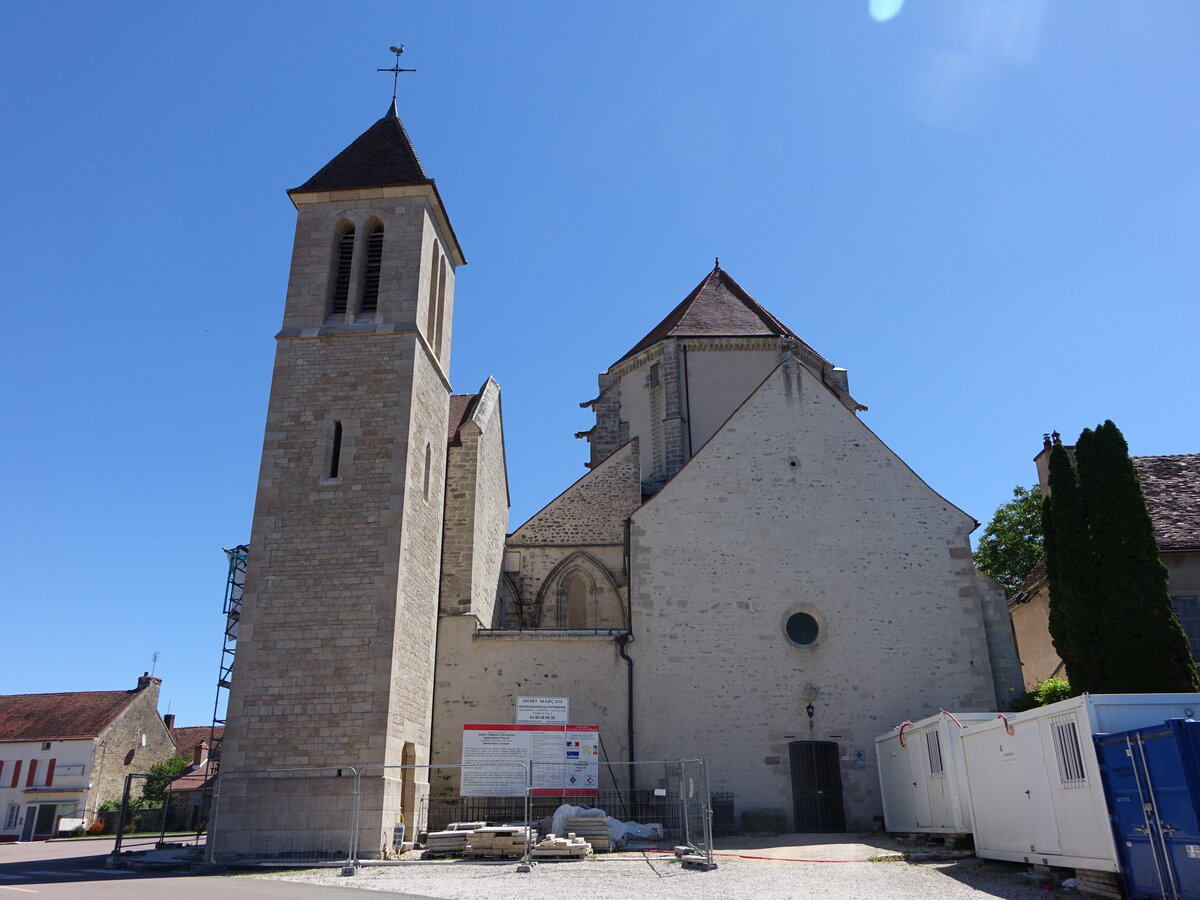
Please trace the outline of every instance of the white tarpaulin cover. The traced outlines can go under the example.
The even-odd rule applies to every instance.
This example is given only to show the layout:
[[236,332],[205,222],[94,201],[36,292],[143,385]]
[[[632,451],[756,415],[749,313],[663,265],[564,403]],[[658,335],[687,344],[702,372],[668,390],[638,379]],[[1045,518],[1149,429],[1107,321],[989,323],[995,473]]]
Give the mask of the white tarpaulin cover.
[[[662,840],[664,835],[663,825],[659,824],[642,824],[630,822],[623,822],[608,816],[608,830],[610,843],[615,846],[619,842],[628,838],[638,838],[646,840]],[[566,819],[579,817],[596,818],[606,818],[606,812],[602,809],[587,807],[581,807],[563,804],[553,814],[550,832],[556,835],[566,836]]]

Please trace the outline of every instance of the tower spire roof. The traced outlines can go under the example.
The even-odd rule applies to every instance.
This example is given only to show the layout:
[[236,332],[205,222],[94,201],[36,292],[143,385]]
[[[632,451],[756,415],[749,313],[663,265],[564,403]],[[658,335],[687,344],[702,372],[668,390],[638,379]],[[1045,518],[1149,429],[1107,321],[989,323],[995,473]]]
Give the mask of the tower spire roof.
[[362,188],[433,183],[426,175],[399,116],[394,97],[386,113],[355,140],[302,185],[291,190],[288,194],[348,190]]
[[721,268],[718,259],[713,269],[679,305],[673,310],[639,342],[617,361],[620,362],[667,338],[686,336],[789,336],[798,339],[794,333],[750,296],[730,275]]

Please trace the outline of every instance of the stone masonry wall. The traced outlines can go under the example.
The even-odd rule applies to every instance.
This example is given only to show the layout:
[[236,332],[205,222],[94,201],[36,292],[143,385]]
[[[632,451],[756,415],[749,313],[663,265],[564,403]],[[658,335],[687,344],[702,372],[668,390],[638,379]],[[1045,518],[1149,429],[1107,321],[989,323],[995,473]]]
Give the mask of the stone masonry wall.
[[[568,697],[572,724],[599,724],[606,760],[628,760],[627,721],[627,669],[613,637],[555,632],[544,635],[529,632],[476,634],[477,621],[472,616],[453,616],[440,619],[433,754],[433,763],[457,765],[461,759],[463,725],[469,723],[514,723],[517,696]],[[437,796],[457,796],[458,771],[449,768],[432,772],[432,792]]]
[[[802,366],[793,361],[781,365],[664,490],[632,515],[631,548],[637,733],[639,758],[707,757],[714,790],[733,790],[737,808],[778,807],[791,817],[788,745],[793,740],[831,740],[839,745],[848,828],[869,828],[880,807],[872,738],[905,719],[915,719],[943,707],[966,711],[995,709],[996,700],[987,637],[971,562],[960,553],[975,522],[928,487]],[[814,617],[820,629],[815,643],[793,644],[784,629],[789,618],[800,611]],[[697,715],[692,698],[702,698],[703,715]]]
[[[230,699],[222,763],[229,768],[349,765],[383,759],[383,748],[369,739],[385,734],[399,571],[415,341],[411,333],[283,339],[278,346],[251,544],[253,554],[242,605],[237,666]],[[343,423],[339,477],[329,478],[334,422]]]
[[[447,428],[449,393],[439,371],[430,358],[421,354],[414,369],[413,408],[408,428],[419,451],[409,455],[409,476],[404,507],[404,538],[401,548],[400,571],[401,575],[400,602],[396,607],[388,733],[390,737],[386,757],[389,765],[400,764],[404,741],[414,743],[417,762],[423,762],[428,756],[442,542],[446,457],[433,449],[443,447]],[[425,459],[429,458],[431,467],[428,493],[423,490]],[[426,458],[425,447],[430,446],[432,452]]]
[[590,455],[589,468],[597,466],[620,447],[624,442],[620,419],[620,401],[619,378],[603,372],[598,378],[599,386],[599,395],[591,404],[596,420],[596,424],[591,431],[586,433],[590,444]]
[[441,583],[441,610],[443,614],[473,613],[487,625],[493,624],[496,596],[508,519],[508,497],[498,385],[490,377],[481,390],[470,417],[460,428],[461,444],[448,447],[448,472]]
[[[95,806],[95,800],[119,800],[122,795],[125,776],[130,773],[146,773],[150,766],[170,758],[176,751],[169,734],[158,712],[158,707],[161,679],[143,676],[139,681],[139,687],[132,700],[94,740],[95,747],[89,780],[93,785],[88,799],[91,805],[90,813]],[[140,796],[142,783],[138,782],[132,788],[134,795]],[[146,736],[146,744],[142,747],[142,734]]]

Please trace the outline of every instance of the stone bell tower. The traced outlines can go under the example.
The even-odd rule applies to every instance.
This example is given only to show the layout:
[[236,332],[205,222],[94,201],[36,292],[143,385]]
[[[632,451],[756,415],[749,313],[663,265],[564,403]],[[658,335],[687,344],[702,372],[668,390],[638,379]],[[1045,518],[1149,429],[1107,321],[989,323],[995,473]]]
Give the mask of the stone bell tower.
[[[288,192],[298,214],[286,303],[277,342],[221,772],[300,767],[355,767],[428,762],[444,498],[451,331],[455,269],[465,261],[433,179],[427,178],[392,102],[388,112],[304,184]],[[214,822],[217,854],[270,855],[285,843],[295,852],[337,851],[341,826],[334,825],[329,798],[346,794],[344,780],[325,798],[311,784],[293,796],[258,779],[222,778],[222,800]],[[359,850],[369,856],[391,845],[392,827],[404,819],[410,831],[426,778],[377,777],[363,780]]]

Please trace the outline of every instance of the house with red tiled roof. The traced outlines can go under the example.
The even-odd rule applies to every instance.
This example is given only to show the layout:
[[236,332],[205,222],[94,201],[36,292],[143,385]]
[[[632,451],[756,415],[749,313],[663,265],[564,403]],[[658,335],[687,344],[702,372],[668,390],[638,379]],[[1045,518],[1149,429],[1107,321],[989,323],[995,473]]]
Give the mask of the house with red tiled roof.
[[[1172,455],[1131,457],[1140,481],[1162,560],[1168,571],[1168,589],[1178,618],[1191,644],[1193,657],[1200,659],[1200,454],[1176,454]],[[1066,677],[1062,662],[1054,648],[1049,631],[1049,585],[1043,556],[1007,603],[1022,665],[1022,676],[1027,690],[1049,677]],[[1035,458],[1042,492],[1048,492],[1048,460],[1050,449],[1047,445]]]
[[176,750],[157,708],[161,680],[144,673],[133,690],[10,695],[0,696],[0,817],[0,842],[23,841],[48,838],[75,825],[90,822],[100,802],[121,797],[126,773],[147,771],[148,767],[172,756]]

